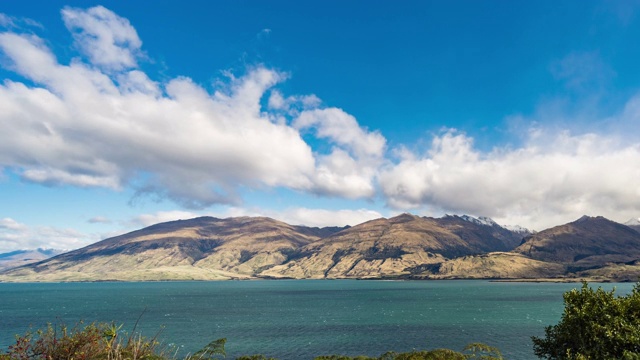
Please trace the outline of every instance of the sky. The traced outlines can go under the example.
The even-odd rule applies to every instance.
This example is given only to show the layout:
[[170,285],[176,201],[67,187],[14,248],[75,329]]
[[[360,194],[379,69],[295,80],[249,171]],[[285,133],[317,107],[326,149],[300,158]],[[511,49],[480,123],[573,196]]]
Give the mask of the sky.
[[406,212],[433,217],[454,214],[491,217],[501,225],[520,225],[536,231],[569,222],[584,215],[603,216],[620,223],[640,216],[640,1],[246,1],[70,1],[0,2],[0,252],[38,247],[72,249],[162,221],[204,216],[267,216],[291,223],[313,226],[350,225]]

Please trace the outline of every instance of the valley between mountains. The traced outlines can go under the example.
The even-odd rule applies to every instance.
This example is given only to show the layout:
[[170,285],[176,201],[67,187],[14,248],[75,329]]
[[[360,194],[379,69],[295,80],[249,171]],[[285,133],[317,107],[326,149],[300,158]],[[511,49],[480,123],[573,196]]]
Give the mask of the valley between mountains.
[[640,224],[636,220],[623,225],[601,217],[583,217],[570,223],[534,233],[522,228],[505,228],[487,218],[449,215],[441,218],[421,217],[409,214],[404,214],[391,218],[381,218],[350,227],[316,228],[292,225],[266,217],[240,217],[223,219],[204,217],[162,223],[98,242],[82,248],[29,264],[1,270],[0,282],[212,280],[251,279],[484,279],[574,281],[581,279],[596,281],[637,281],[640,274]]

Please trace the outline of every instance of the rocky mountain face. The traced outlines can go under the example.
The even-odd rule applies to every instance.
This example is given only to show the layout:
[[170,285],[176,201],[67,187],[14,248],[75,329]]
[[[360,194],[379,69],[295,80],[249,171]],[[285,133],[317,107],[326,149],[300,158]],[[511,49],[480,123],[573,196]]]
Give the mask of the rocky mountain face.
[[616,223],[601,217],[584,217],[573,222],[536,233],[517,227],[507,229],[489,219],[466,216],[449,216],[434,218],[403,214],[389,219],[382,218],[345,228],[314,228],[290,225],[270,218],[246,217],[223,219],[206,217],[162,223],[93,244],[87,247],[32,264],[0,272],[0,281],[81,281],[104,280],[196,280],[271,278],[373,278],[438,279],[476,278],[488,279],[569,279],[581,277],[602,279],[635,281],[640,273],[640,233],[628,226]]
[[33,263],[44,260],[64,252],[62,250],[52,249],[45,249],[39,248],[35,250],[19,250],[6,253],[0,253],[0,271]]

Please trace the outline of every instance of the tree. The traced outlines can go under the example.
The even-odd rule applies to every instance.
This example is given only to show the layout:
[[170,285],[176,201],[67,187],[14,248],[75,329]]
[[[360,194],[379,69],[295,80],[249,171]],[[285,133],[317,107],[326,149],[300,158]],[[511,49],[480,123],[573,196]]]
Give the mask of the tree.
[[636,284],[631,293],[625,296],[615,296],[615,289],[608,292],[600,288],[594,290],[584,281],[580,290],[574,289],[563,295],[565,308],[560,322],[556,325],[546,327],[544,338],[532,337],[535,356],[551,360],[560,359],[640,359],[640,283]]

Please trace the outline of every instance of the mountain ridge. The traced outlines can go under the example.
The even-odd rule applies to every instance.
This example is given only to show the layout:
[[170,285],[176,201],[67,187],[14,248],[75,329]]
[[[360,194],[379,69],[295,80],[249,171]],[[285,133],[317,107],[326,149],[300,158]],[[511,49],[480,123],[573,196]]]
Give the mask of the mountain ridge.
[[104,240],[73,251],[31,264],[0,272],[0,281],[194,280],[311,278],[404,279],[497,278],[502,279],[570,279],[587,276],[611,280],[620,279],[631,280],[636,271],[640,276],[640,233],[631,227],[600,217],[586,217],[538,232],[513,231],[488,218],[452,215],[439,218],[423,217],[405,213],[394,217],[374,219],[351,227],[311,227],[292,225],[267,217],[239,217],[222,219],[211,217],[204,217],[160,223]]

